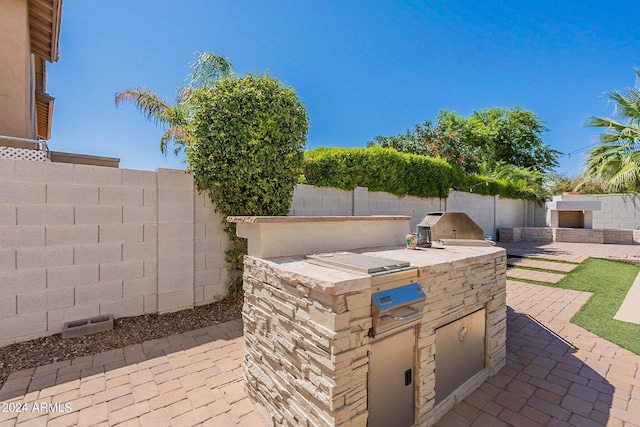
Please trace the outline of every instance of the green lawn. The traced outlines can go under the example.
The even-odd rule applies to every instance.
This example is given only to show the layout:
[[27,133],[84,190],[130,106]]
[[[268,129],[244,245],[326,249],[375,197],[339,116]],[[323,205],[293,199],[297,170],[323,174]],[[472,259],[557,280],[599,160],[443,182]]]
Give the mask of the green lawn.
[[640,271],[640,267],[629,263],[593,258],[588,258],[564,278],[554,285],[546,285],[569,289],[590,292],[594,294],[570,321],[622,347],[640,355],[640,325],[614,320],[613,318],[618,310],[634,280]]

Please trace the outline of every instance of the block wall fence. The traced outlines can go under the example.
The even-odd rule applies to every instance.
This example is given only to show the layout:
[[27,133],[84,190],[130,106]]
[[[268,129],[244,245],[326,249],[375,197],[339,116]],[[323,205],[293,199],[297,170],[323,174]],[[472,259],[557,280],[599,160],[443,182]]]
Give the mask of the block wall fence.
[[[227,249],[227,238],[222,229],[220,216],[215,213],[208,196],[195,191],[192,176],[178,170],[162,169],[143,171],[70,164],[0,159],[0,346],[61,332],[64,322],[106,314],[122,317],[175,311],[217,301],[226,294],[227,275],[223,252]],[[357,215],[400,214],[412,216],[412,229],[429,211],[466,211],[484,230],[486,235],[496,236],[494,230],[503,227],[544,225],[544,208],[536,203],[452,191],[448,199],[401,198],[382,192],[371,192],[364,188],[347,191],[299,184],[294,194],[290,215]]]
[[309,185],[297,185],[289,215],[307,215],[311,216],[328,215],[381,215],[390,214],[411,216],[412,231],[428,212],[449,211],[459,211],[467,213],[484,231],[485,235],[496,237],[496,230],[500,228],[530,226],[545,226],[546,217],[543,203],[530,201],[503,199],[498,196],[485,196],[465,192],[451,191],[447,199],[434,198],[400,197],[384,192],[371,192],[361,187],[348,191],[332,188],[322,188]]
[[602,229],[637,229],[640,225],[640,194],[608,194],[606,195],[596,195],[580,196],[589,200],[594,200],[601,201],[601,210],[593,211],[593,220],[592,227]]
[[64,322],[111,313],[116,317],[134,316],[149,313],[174,311],[212,302],[225,295],[227,276],[224,258],[227,240],[208,197],[195,191],[192,177],[182,171],[162,169],[152,172],[81,165],[0,159],[0,346],[37,337],[61,332]]

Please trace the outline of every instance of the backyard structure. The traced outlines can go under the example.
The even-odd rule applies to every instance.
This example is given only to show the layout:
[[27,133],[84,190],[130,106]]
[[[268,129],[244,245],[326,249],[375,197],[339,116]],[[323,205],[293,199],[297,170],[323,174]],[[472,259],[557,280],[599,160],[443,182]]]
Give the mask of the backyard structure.
[[[50,138],[54,98],[46,92],[46,62],[54,62],[58,60],[58,43],[60,28],[62,0],[8,0],[3,3],[3,12],[0,17],[0,55],[3,59],[3,65],[0,71],[0,92],[2,99],[0,106],[0,135],[33,140]],[[36,148],[21,141],[15,141],[10,147],[27,149]],[[3,146],[9,142],[1,141]]]
[[[245,303],[243,311],[245,347],[244,368],[247,390],[268,425],[373,425],[381,419],[380,405],[397,398],[373,386],[374,363],[387,388],[397,387],[407,400],[396,402],[393,415],[410,420],[403,424],[430,425],[504,366],[506,329],[505,284],[506,255],[501,248],[457,246],[445,249],[410,250],[402,248],[410,217],[396,216],[353,216],[349,217],[229,217],[236,224],[239,236],[248,238],[249,254],[245,259],[244,289]],[[415,323],[389,330],[387,336],[378,335],[372,299],[381,292],[407,292],[414,283],[428,295],[423,309],[397,307],[400,311],[412,309],[418,316]],[[303,256],[311,251],[328,252],[324,255],[334,260],[333,251],[352,250],[370,262],[389,260],[406,261],[414,270],[390,270],[378,276],[332,269],[312,264]],[[471,366],[471,371],[455,363],[455,372],[466,371],[461,379],[448,374],[451,363],[443,356],[467,338],[465,350],[479,355],[463,362]],[[454,324],[455,340],[449,341],[445,325]],[[389,351],[396,355],[385,363]],[[398,296],[386,296],[386,304]],[[387,316],[401,316],[390,312]]]
[[[72,164],[0,159],[0,296],[0,321],[9,326],[1,331],[0,346],[60,332],[64,322],[107,314],[118,317],[176,310],[214,301],[225,295],[226,273],[224,253],[226,243],[219,217],[208,199],[194,190],[192,177],[182,171],[162,169],[152,172]],[[412,231],[428,211],[464,211],[483,228],[485,235],[495,236],[495,229],[529,226],[526,231],[546,233],[544,208],[536,202],[452,191],[447,199],[400,197],[359,187],[351,191],[302,185],[297,185],[289,215],[409,215]],[[593,213],[593,230],[561,229],[564,234],[581,232],[633,235],[640,224],[640,214],[636,214],[637,197],[633,195],[600,195],[590,197],[601,202],[602,209]]]
[[47,161],[86,164],[111,167],[118,167],[120,159],[108,157],[50,151],[46,143],[51,137],[54,102],[54,98],[46,90],[46,63],[56,62],[59,57],[58,45],[60,33],[63,0],[4,0],[0,17],[0,56],[2,63],[0,70],[0,159],[18,159],[43,162]]
[[[29,422],[38,425],[100,423],[115,424],[128,421],[145,425],[233,425],[256,427],[264,425],[242,388],[242,324],[238,321],[206,328],[92,356],[67,360],[14,373],[0,392],[0,402],[39,403],[68,402],[72,407],[70,413],[18,412],[0,414],[0,423]],[[507,281],[508,328],[507,335],[507,364],[500,372],[443,417],[437,427],[484,425],[530,425],[536,427],[556,424],[640,427],[640,392],[637,377],[640,367],[640,357],[590,333],[568,321],[589,297],[587,293]],[[640,247],[633,246],[557,243],[538,245],[512,243],[508,248],[522,255],[565,259],[578,262],[590,253],[605,256],[627,254],[640,255]]]

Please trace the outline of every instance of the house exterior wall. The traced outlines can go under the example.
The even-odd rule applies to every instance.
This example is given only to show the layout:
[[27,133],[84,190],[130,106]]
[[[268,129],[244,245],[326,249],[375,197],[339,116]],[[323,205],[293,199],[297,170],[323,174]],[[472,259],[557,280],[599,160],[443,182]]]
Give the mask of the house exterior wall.
[[0,69],[0,135],[31,139],[35,139],[35,118],[33,102],[35,88],[31,84],[32,57],[30,51],[28,12],[28,0],[3,0],[0,16],[0,58],[2,58],[2,65]]

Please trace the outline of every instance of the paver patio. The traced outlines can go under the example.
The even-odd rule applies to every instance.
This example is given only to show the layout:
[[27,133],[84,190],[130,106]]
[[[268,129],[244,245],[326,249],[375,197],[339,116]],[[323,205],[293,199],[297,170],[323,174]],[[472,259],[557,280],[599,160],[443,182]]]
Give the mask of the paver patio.
[[577,264],[572,264],[560,262],[556,262],[546,261],[536,259],[524,258],[517,258],[511,257],[507,259],[507,265],[512,266],[519,266],[535,268],[549,270],[566,273],[571,271],[577,267]]
[[[263,426],[242,387],[242,328],[239,320],[92,356],[70,360],[13,373],[0,391],[0,403],[7,411],[0,412],[0,427],[11,426],[163,426],[226,425]],[[507,366],[451,411],[437,425],[441,427],[472,426],[595,426],[640,427],[640,357],[633,354],[570,323],[570,318],[590,296],[586,293],[510,281],[506,282],[508,307]],[[544,246],[539,244],[530,248],[537,253],[546,252],[545,258],[552,256],[582,260],[593,250],[601,256],[610,250],[615,255],[633,252],[640,256],[640,247],[623,247],[627,251],[618,252],[614,245]],[[13,402],[27,405],[27,412],[18,412]],[[34,411],[34,403],[44,403],[43,411]],[[532,255],[520,247],[518,255]]]
[[540,282],[551,283],[557,283],[566,276],[563,274],[554,273],[543,271],[538,271],[525,269],[513,268],[508,268],[506,273],[508,278],[521,279],[532,280]]

